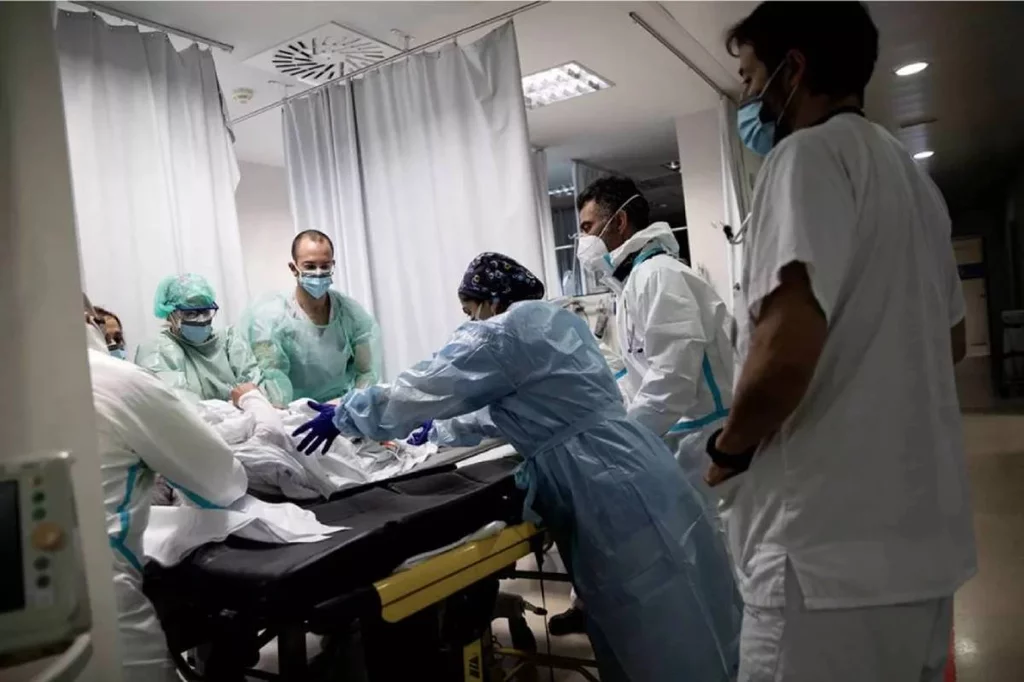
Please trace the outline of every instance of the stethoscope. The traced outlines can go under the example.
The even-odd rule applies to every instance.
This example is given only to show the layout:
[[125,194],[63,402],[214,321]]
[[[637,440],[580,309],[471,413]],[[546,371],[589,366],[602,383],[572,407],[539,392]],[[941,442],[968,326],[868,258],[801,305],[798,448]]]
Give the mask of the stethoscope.
[[627,334],[628,337],[627,342],[627,353],[630,355],[643,355],[643,350],[642,346],[633,346],[633,338],[635,335],[635,326],[628,329]]

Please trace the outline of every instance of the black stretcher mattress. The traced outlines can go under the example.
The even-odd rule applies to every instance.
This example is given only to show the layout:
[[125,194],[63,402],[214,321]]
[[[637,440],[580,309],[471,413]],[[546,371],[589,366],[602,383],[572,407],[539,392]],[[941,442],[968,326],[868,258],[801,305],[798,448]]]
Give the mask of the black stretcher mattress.
[[307,505],[323,524],[349,526],[323,542],[287,545],[269,545],[232,537],[200,548],[175,567],[163,568],[152,562],[146,566],[145,590],[162,613],[161,603],[174,602],[181,609],[215,612],[227,609],[238,614],[262,618],[304,618],[315,606],[351,591],[364,590],[386,576],[407,558],[453,543],[495,519],[517,524],[521,518],[522,494],[514,485],[515,458],[507,458],[456,468],[452,466],[412,474],[339,492],[328,501]]

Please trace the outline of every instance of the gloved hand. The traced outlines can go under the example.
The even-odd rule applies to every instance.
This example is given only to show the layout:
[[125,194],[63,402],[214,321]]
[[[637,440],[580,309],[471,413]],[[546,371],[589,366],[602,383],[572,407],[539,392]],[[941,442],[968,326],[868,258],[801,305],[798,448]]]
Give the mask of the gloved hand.
[[308,431],[308,433],[298,446],[299,450],[307,454],[313,454],[316,449],[322,445],[321,454],[325,454],[335,439],[340,433],[334,422],[336,407],[332,405],[318,403],[313,401],[308,401],[306,405],[320,414],[297,428],[292,435],[296,437]]
[[417,446],[423,446],[429,439],[429,435],[433,424],[433,420],[429,420],[423,423],[418,429],[413,432],[406,442],[410,445]]

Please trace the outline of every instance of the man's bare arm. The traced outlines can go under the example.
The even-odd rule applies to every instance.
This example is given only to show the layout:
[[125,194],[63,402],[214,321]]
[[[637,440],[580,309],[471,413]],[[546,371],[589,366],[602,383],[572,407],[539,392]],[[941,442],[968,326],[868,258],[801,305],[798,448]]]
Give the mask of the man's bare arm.
[[826,340],[827,330],[826,318],[813,293],[806,268],[802,263],[793,262],[780,270],[781,284],[763,302],[751,336],[749,351],[738,382],[729,417],[715,445],[722,452],[728,454],[744,453],[777,431],[802,400],[810,383]]

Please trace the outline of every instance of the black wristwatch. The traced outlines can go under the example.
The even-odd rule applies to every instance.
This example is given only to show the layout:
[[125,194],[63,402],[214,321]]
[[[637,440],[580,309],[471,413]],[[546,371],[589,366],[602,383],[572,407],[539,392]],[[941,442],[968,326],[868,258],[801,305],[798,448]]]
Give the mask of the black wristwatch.
[[722,452],[715,447],[717,437],[721,434],[723,429],[717,429],[709,439],[706,446],[706,452],[710,458],[717,466],[737,472],[742,472],[748,469],[758,446],[753,446],[744,452],[736,454],[731,454]]

